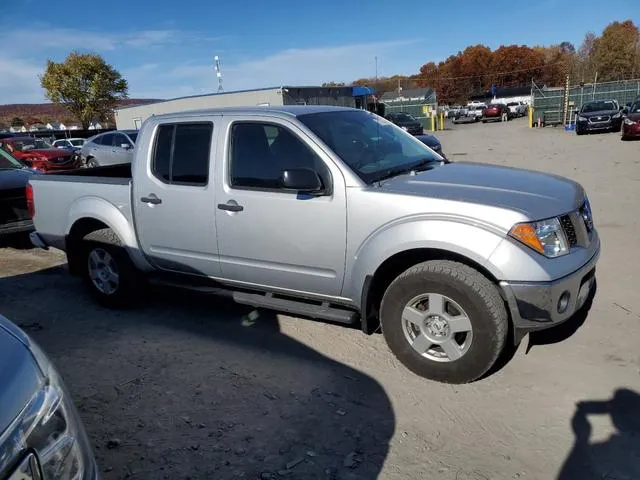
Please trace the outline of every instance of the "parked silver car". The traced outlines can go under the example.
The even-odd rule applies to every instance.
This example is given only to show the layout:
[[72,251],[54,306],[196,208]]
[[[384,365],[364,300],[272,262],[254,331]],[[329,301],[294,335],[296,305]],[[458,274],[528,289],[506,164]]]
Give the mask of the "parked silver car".
[[96,462],[82,423],[61,378],[43,351],[20,329],[0,314],[0,478],[10,480],[89,480],[98,478]]
[[81,157],[85,166],[92,167],[131,163],[133,155],[133,150],[138,132],[135,130],[123,130],[119,131],[113,131],[99,134],[88,139],[84,144],[81,150]]

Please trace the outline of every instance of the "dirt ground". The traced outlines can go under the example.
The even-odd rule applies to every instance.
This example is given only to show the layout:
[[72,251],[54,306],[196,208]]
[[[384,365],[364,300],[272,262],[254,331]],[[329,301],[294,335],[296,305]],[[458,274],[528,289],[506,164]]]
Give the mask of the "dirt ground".
[[583,183],[589,194],[603,246],[597,274],[598,290],[590,312],[559,331],[523,340],[512,359],[493,375],[467,386],[452,386],[426,381],[408,372],[392,357],[380,335],[367,336],[353,329],[263,312],[253,326],[241,322],[248,309],[220,299],[157,288],[145,306],[126,312],[107,311],[93,304],[78,280],[67,275],[61,253],[37,251],[20,244],[0,249],[0,313],[24,327],[50,354],[70,388],[91,437],[103,479],[148,479],[436,479],[455,480],[522,479],[640,479],[640,270],[640,142],[621,142],[618,133],[577,137],[558,128],[528,129],[524,118],[503,124],[458,125],[437,134],[447,154],[455,161],[475,161],[530,168],[571,177]]

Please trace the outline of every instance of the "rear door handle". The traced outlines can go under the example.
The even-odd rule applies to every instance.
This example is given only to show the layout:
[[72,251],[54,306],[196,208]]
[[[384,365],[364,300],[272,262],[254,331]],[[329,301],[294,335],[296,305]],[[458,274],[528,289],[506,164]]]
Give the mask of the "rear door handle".
[[222,204],[218,204],[218,209],[219,209],[232,212],[238,212],[243,211],[244,207],[240,205],[227,203],[225,204],[220,203]]
[[162,202],[162,200],[155,195],[156,194],[151,193],[148,197],[141,197],[141,202],[155,205],[163,203]]

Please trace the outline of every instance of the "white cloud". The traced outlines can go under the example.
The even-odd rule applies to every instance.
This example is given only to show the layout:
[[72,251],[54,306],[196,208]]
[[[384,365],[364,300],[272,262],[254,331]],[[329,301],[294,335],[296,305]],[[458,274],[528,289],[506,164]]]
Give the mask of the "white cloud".
[[[358,78],[375,76],[375,61],[373,57],[378,56],[379,74],[383,74],[382,66],[384,61],[385,71],[395,72],[407,70],[407,66],[402,64],[402,50],[415,41],[402,41],[366,43],[323,48],[289,49],[266,56],[262,58],[233,64],[228,57],[222,59],[223,84],[226,91],[249,89],[285,85],[317,85],[327,81],[341,81],[348,82]],[[170,67],[155,65],[152,69],[148,65],[129,70],[123,73],[129,82],[131,95],[137,97],[169,98],[215,92],[217,88],[217,81],[213,64],[206,65],[189,63]]]
[[112,51],[122,47],[137,48],[145,48],[173,43],[177,43],[181,37],[180,32],[172,30],[144,30],[132,33],[109,33],[58,28],[39,28],[33,26],[29,28],[9,29],[0,30],[0,43],[11,46],[12,53],[17,54],[23,53],[30,54],[43,51],[76,49],[100,51]]
[[43,101],[43,95],[38,76],[43,72],[40,67],[29,62],[17,59],[5,58],[0,57],[0,103],[34,103]]
[[[254,60],[235,62],[229,55],[221,55],[224,89],[228,91],[285,85],[316,85],[326,81],[350,81],[364,77],[372,77],[375,73],[374,56],[378,56],[378,70],[381,77],[386,72],[399,72],[416,70],[414,65],[407,65],[405,51],[412,48],[414,40],[375,42],[327,47],[286,49]],[[43,51],[51,49],[68,50],[80,45],[85,49],[101,51],[136,49],[143,50],[153,45],[163,45],[194,35],[170,30],[150,30],[129,34],[100,34],[91,32],[55,29],[40,31],[14,31],[11,42],[6,38],[7,32],[0,33],[0,43],[12,45],[11,58],[0,55],[0,73],[4,73],[0,79],[0,103],[11,103],[44,101],[38,78],[44,65]],[[155,56],[153,62],[143,63],[134,67],[120,69],[129,84],[129,93],[132,98],[170,98],[216,92],[217,81],[212,60],[199,62],[195,61],[176,63],[173,58],[159,61]]]

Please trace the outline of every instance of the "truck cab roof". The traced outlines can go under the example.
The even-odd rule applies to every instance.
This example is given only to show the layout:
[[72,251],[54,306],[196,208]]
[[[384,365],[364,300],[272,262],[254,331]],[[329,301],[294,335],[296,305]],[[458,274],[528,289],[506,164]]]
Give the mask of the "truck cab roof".
[[200,116],[205,115],[222,115],[226,114],[243,115],[264,115],[262,114],[282,116],[280,115],[295,117],[306,114],[319,113],[341,111],[350,111],[359,110],[349,107],[314,105],[285,105],[281,106],[267,106],[263,107],[255,106],[224,107],[193,110],[155,115],[149,118],[158,120]]

